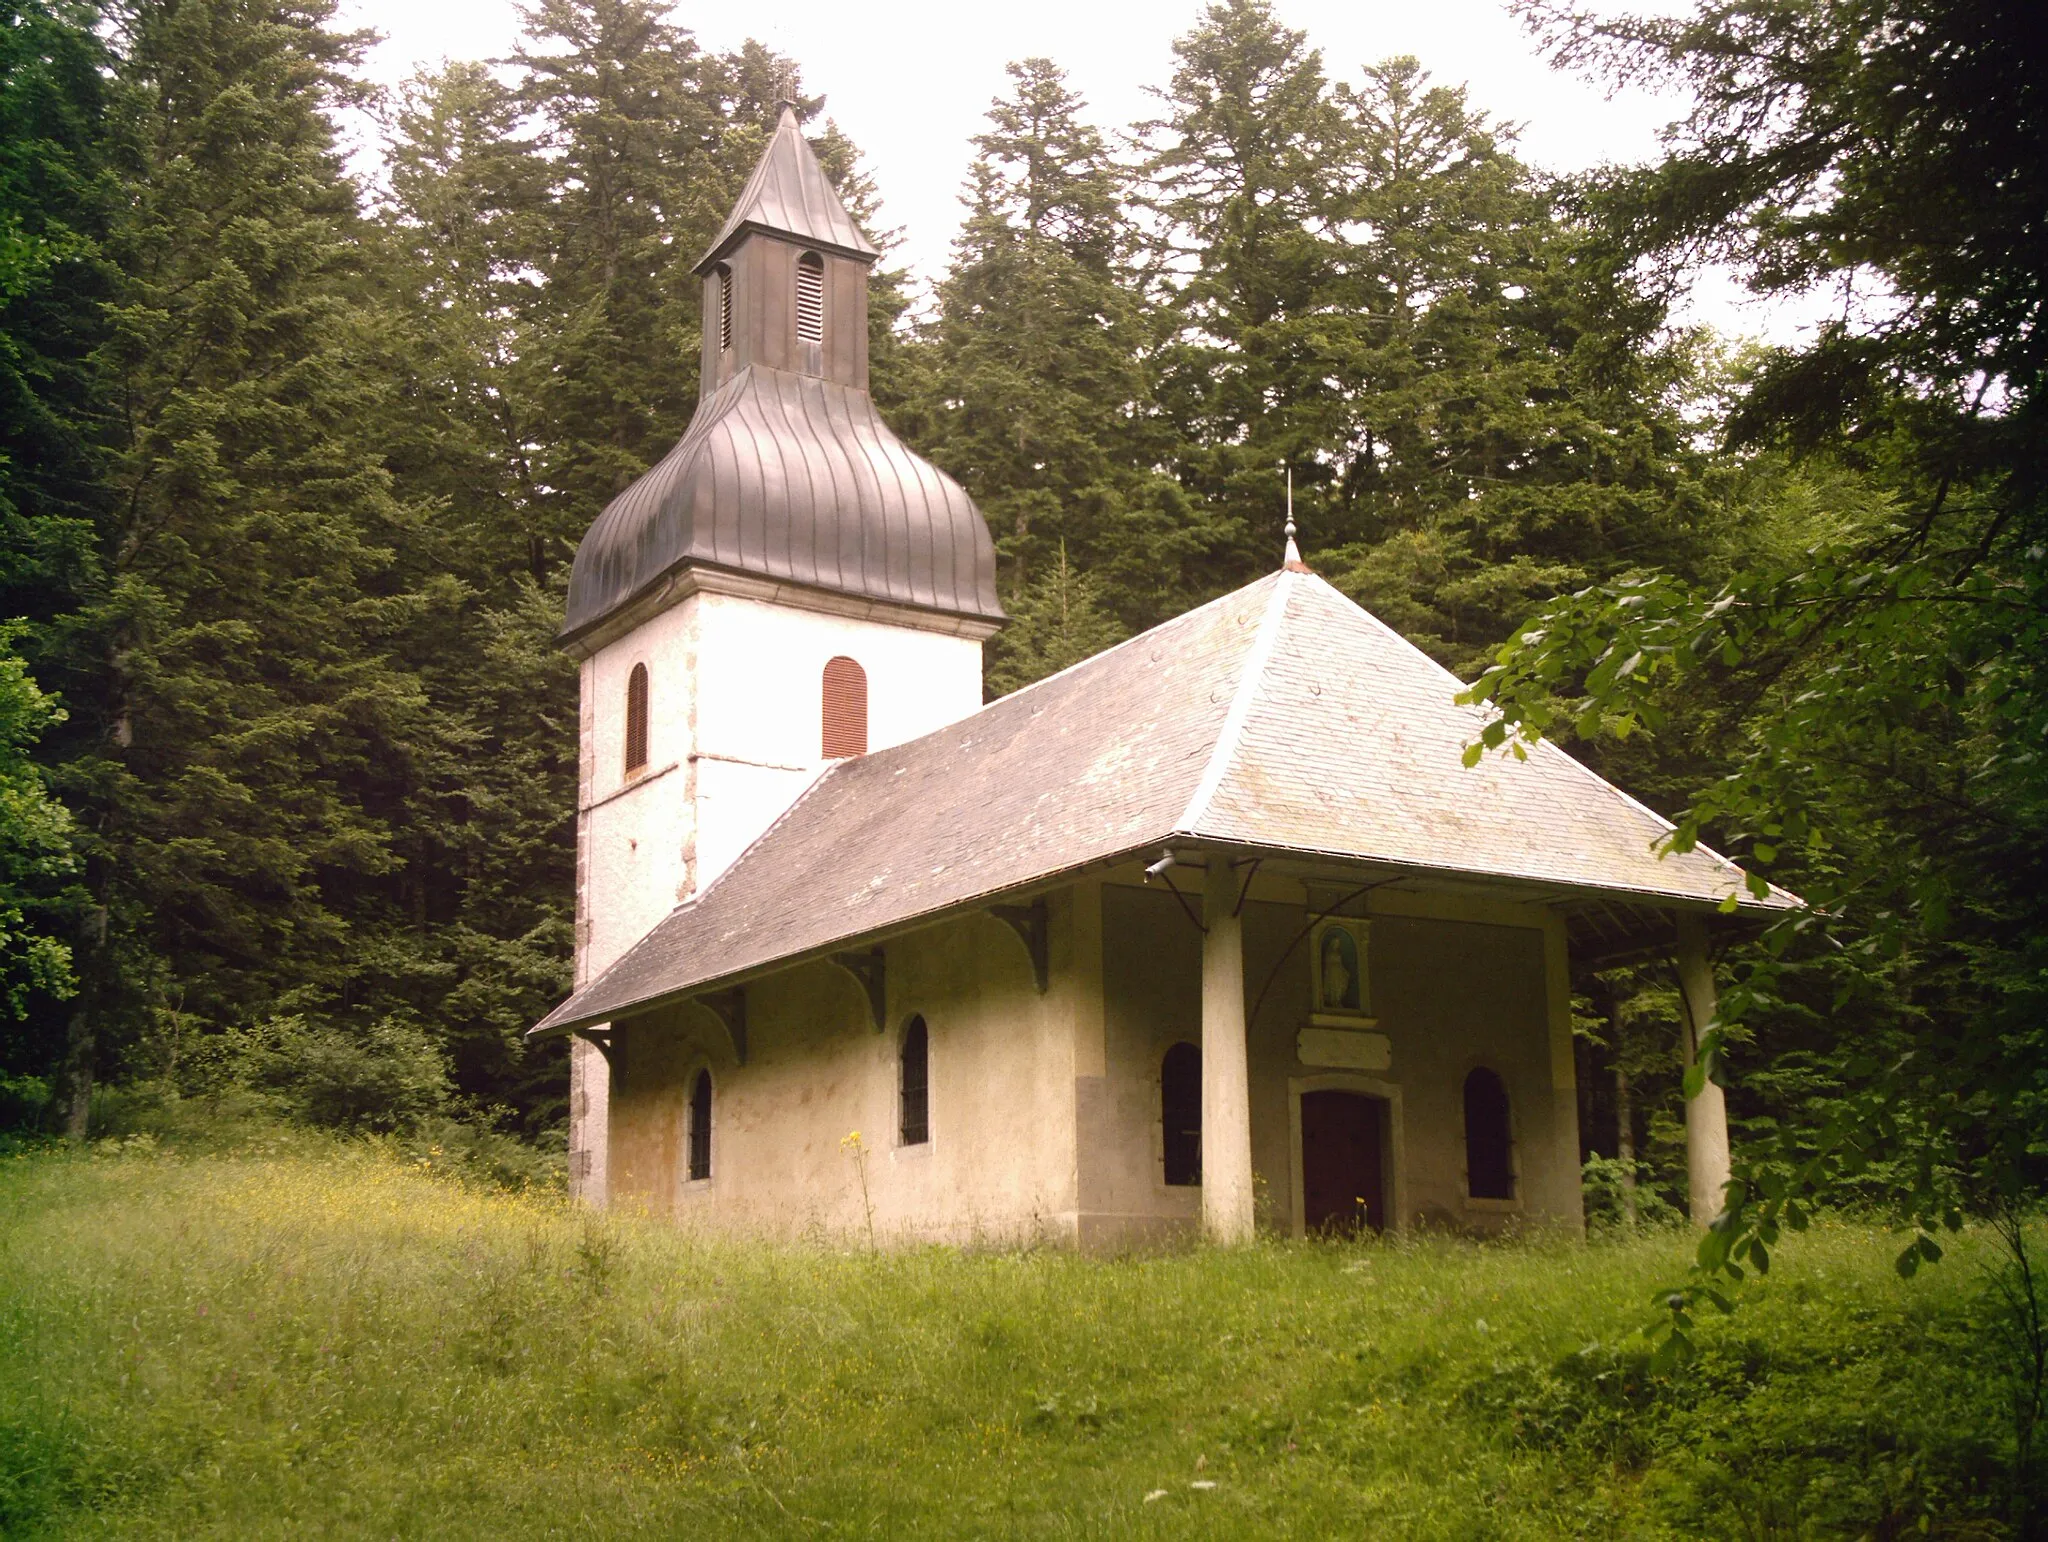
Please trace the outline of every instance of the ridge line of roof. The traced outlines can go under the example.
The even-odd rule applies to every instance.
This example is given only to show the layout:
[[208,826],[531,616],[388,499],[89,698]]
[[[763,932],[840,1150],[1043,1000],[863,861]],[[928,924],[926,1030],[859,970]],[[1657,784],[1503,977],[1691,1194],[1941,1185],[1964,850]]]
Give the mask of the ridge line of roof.
[[[1582,762],[1547,737],[1539,735],[1535,742],[1537,754],[1547,750],[1580,776],[1587,778],[1635,809],[1668,833],[1677,831],[1676,824]],[[1456,685],[1459,695],[1471,687],[1456,674],[1404,637],[1387,623],[1317,574],[1311,576],[1343,603],[1355,609],[1374,625],[1417,653]],[[1748,869],[1704,842],[1695,841],[1692,849],[1703,853],[1710,859],[1736,876],[1738,897],[1747,893]],[[1804,901],[1790,891],[1770,883],[1771,889],[1802,905]],[[1660,862],[1668,855],[1667,851],[1657,853]]]
[[1141,641],[1166,628],[1187,620],[1225,602],[1264,579],[1227,592],[1120,641],[1062,669],[984,704],[978,711],[985,711],[999,703],[1012,700],[1062,679],[1069,674],[1088,667]]
[[1262,678],[1273,652],[1274,645],[1292,590],[1293,573],[1281,570],[1258,624],[1258,630],[1245,657],[1242,674],[1203,773],[1174,828],[1176,833],[1194,833],[1198,820],[1212,800],[1234,758]]

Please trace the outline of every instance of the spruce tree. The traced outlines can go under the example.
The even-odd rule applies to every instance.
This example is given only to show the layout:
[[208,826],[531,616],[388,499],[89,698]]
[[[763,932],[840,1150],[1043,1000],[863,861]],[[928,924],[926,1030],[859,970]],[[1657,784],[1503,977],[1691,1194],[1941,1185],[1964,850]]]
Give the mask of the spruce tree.
[[1344,441],[1342,408],[1325,382],[1338,370],[1342,322],[1333,327],[1342,189],[1332,172],[1347,156],[1349,128],[1305,34],[1282,26],[1267,0],[1218,0],[1174,47],[1175,65],[1160,118],[1141,125],[1147,202],[1157,221],[1153,272],[1174,322],[1157,355],[1159,401],[1174,440],[1179,480],[1190,496],[1198,558],[1183,569],[1192,594],[1213,593],[1271,568],[1278,550],[1283,466],[1313,469],[1319,451]]
[[0,1039],[0,1073],[42,1074],[63,1059],[66,1028],[75,1020],[82,1046],[87,1022],[59,999],[74,993],[73,944],[89,945],[97,920],[79,887],[71,816],[50,794],[45,765],[60,756],[77,725],[59,705],[79,653],[94,651],[65,622],[97,573],[99,533],[108,513],[104,474],[116,423],[94,356],[108,336],[106,308],[120,278],[105,247],[120,204],[121,114],[97,10],[85,4],[0,2],[0,1015],[16,1020]]
[[71,1088],[74,1126],[84,1119],[87,1074],[174,1027],[235,1028],[271,1021],[345,1034],[364,984],[378,977],[376,929],[412,767],[436,737],[419,684],[390,654],[424,600],[394,579],[393,550],[417,539],[420,509],[395,496],[374,440],[385,389],[363,327],[362,227],[327,114],[358,95],[347,75],[363,41],[328,29],[329,8],[249,0],[138,0],[123,11],[121,79],[137,101],[137,154],[126,213],[109,244],[126,275],[102,357],[123,419],[95,588],[71,625],[94,642],[90,683],[66,694],[93,735],[59,771],[59,784],[82,811],[93,901],[109,916],[107,945],[85,964],[94,1056],[79,1055]]
[[1160,619],[1160,564],[1174,561],[1159,549],[1160,505],[1171,493],[1152,469],[1154,425],[1144,359],[1149,320],[1131,267],[1136,237],[1123,206],[1125,178],[1100,131],[1084,120],[1085,105],[1050,60],[1032,59],[1009,66],[1014,92],[993,103],[967,186],[969,212],[944,283],[933,333],[926,448],[974,491],[996,535],[1004,596],[1019,620],[992,645],[991,687],[1008,689],[1073,661],[1069,648],[1022,619],[1041,599],[1063,615],[1084,604],[1093,618],[1079,635],[1112,642],[1126,628]]
[[1414,59],[1398,58],[1365,70],[1360,87],[1339,93],[1354,127],[1342,180],[1345,232],[1330,318],[1332,407],[1344,437],[1316,450],[1321,489],[1304,514],[1333,578],[1455,669],[1470,672],[1543,600],[1632,567],[1660,561],[1696,572],[1726,549],[1723,524],[1683,413],[1707,388],[1691,344],[1663,339],[1664,308],[1638,293],[1551,187],[1526,169],[1462,88],[1433,85]]

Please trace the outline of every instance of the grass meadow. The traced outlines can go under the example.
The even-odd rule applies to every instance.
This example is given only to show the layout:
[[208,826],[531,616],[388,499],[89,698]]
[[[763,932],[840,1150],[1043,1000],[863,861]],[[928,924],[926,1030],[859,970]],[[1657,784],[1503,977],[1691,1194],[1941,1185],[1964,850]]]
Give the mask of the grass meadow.
[[1669,1378],[1650,1375],[1637,1329],[1656,1284],[1679,1275],[1690,1244],[1680,1233],[1585,1242],[1285,1244],[1091,1261],[1051,1251],[889,1253],[696,1241],[660,1224],[582,1214],[550,1194],[511,1195],[428,1174],[388,1152],[297,1135],[210,1154],[162,1150],[146,1139],[0,1157],[0,1533],[10,1537],[1021,1537],[1679,1538],[2009,1536],[1999,1481],[2011,1447],[2010,1392],[1987,1273],[1998,1261],[1991,1238],[1965,1235],[1946,1263],[1901,1281],[1882,1230],[1834,1223],[1793,1241],[1735,1317],[1706,1324],[1701,1356]]

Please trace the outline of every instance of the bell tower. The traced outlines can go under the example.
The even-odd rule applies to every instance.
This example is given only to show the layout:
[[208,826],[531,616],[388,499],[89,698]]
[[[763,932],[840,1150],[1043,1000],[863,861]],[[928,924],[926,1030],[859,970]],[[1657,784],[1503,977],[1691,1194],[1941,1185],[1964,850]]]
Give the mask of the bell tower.
[[[847,212],[786,108],[762,159],[696,271],[703,282],[702,387],[695,415],[677,446],[611,502],[581,540],[572,570],[561,642],[581,663],[575,980],[579,987],[602,974],[674,908],[700,895],[800,796],[830,760],[897,744],[961,719],[981,706],[981,642],[1003,624],[986,521],[960,486],[902,443],[880,418],[868,393],[867,278],[878,253]],[[574,1191],[595,1204],[606,1198],[608,1069],[594,1040],[572,1046],[570,1161]]]
[[718,236],[695,269],[704,280],[702,394],[708,396],[749,366],[758,365],[821,378],[865,393],[869,387],[867,341],[867,277],[879,254],[850,218],[800,132],[793,111],[785,107],[769,147]]

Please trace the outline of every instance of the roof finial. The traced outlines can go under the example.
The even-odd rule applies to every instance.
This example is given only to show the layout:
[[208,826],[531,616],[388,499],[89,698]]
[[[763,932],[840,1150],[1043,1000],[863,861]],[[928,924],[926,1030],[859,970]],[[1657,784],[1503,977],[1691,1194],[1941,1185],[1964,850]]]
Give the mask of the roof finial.
[[1285,545],[1283,556],[1283,567],[1287,572],[1306,572],[1311,571],[1302,560],[1296,541],[1297,532],[1293,511],[1292,471],[1291,465],[1286,468],[1286,502]]
[[799,105],[795,67],[792,62],[785,61],[778,72],[773,106],[779,119],[783,113],[795,114]]

